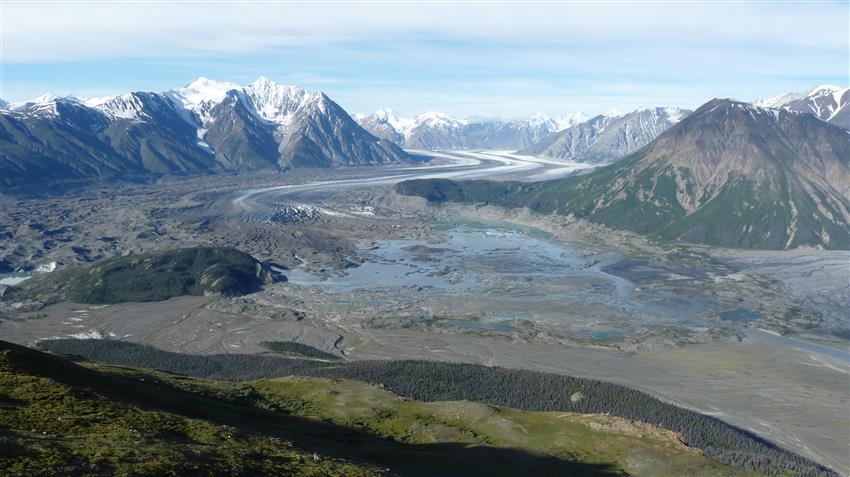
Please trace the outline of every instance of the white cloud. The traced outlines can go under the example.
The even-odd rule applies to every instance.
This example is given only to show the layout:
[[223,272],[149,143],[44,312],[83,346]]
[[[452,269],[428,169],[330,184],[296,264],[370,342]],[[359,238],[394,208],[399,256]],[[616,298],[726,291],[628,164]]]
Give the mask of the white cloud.
[[49,88],[59,94],[96,95],[131,89],[158,90],[177,86],[201,75],[245,84],[261,74],[325,91],[349,110],[367,112],[387,105],[410,115],[438,108],[452,114],[517,115],[538,111],[559,114],[581,108],[586,113],[664,104],[693,107],[714,96],[750,99],[802,89],[821,82],[843,82],[848,70],[848,3],[621,3],[308,3],[233,2],[229,3],[139,2],[4,3],[2,19],[5,78],[0,91],[14,100],[35,96]]
[[373,39],[387,42],[410,37],[563,44],[614,44],[627,42],[648,45],[768,45],[774,47],[842,48],[847,46],[847,4],[791,4],[689,3],[523,4],[473,3],[445,4],[363,3],[351,4],[329,3],[124,3],[6,3],[4,15],[5,62],[35,62],[90,58],[187,56],[223,52],[253,52],[274,48],[315,46]]

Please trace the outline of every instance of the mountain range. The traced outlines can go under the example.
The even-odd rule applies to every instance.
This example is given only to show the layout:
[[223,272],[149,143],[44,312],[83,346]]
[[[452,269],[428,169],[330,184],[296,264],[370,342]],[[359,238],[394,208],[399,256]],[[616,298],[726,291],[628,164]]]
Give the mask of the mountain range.
[[571,216],[664,239],[677,239],[714,245],[745,248],[787,249],[803,245],[840,249],[850,248],[850,142],[847,130],[826,122],[811,114],[781,109],[768,109],[729,99],[715,99],[705,104],[660,135],[648,145],[622,160],[582,176],[546,182],[530,183],[430,180],[402,182],[396,186],[398,192],[427,198],[431,202],[452,201],[486,203],[508,207],[527,207],[538,212]]
[[588,119],[583,113],[577,112],[570,115],[553,119],[539,112],[526,118],[510,120],[500,119],[480,119],[472,120],[455,118],[439,112],[429,112],[410,118],[404,118],[391,109],[381,109],[367,116],[354,115],[361,127],[378,137],[389,140],[410,149],[506,149],[515,150],[530,146],[556,132]]
[[[417,160],[400,147],[412,149],[506,149],[568,161],[601,164],[612,163],[641,149],[692,112],[675,107],[644,108],[627,113],[611,112],[589,118],[580,113],[552,119],[540,113],[523,119],[460,119],[432,111],[409,119],[385,108],[367,116],[355,115],[356,121],[325,94],[275,82],[263,77],[246,86],[200,78],[184,87],[158,93],[140,92],[84,99],[46,95],[20,103],[0,102],[0,186],[5,190],[26,189],[31,185],[113,179],[145,179],[167,174],[209,173],[269,168],[326,167],[396,163]],[[821,85],[800,93],[791,93],[752,102],[756,106],[809,114],[827,123],[850,129],[850,88]]]
[[795,93],[788,93],[771,98],[754,101],[753,104],[760,107],[777,108],[812,114],[823,120],[846,129],[850,129],[850,88],[828,85],[819,85],[803,92]]
[[[521,154],[541,156],[568,161],[601,164],[617,161],[648,144],[666,130],[688,115],[692,111],[676,107],[652,107],[622,113],[615,110],[589,118],[580,112],[564,117],[550,118],[540,113],[518,120],[484,119],[471,120],[456,118],[437,112],[430,112],[411,118],[404,118],[391,109],[381,109],[370,115],[354,115],[359,124],[373,135],[412,149],[505,149],[516,150]],[[850,129],[850,89],[836,86],[817,86],[801,93],[788,93],[772,98],[754,101],[756,106],[808,113],[832,124]]]
[[375,136],[389,140],[410,149],[494,149],[515,150],[522,154],[542,156],[574,162],[595,163],[613,162],[649,143],[662,132],[691,112],[673,107],[660,107],[623,113],[613,110],[607,113],[590,118],[579,112],[563,117],[552,118],[540,113],[521,119],[510,120],[496,119],[482,119],[472,120],[455,118],[442,113],[430,112],[411,118],[403,118],[391,109],[381,109],[367,116],[355,115],[360,125]]
[[341,107],[321,92],[309,92],[297,86],[281,85],[263,77],[246,86],[200,78],[185,87],[159,93],[135,92],[109,97],[84,99],[46,95],[27,102],[3,105],[0,111],[0,186],[7,188],[61,181],[145,177],[153,175],[248,170],[264,168],[321,167],[394,163],[415,160],[393,142],[374,137],[359,126]]
[[602,163],[612,162],[629,154],[646,145],[663,132],[692,112],[674,107],[658,107],[637,110],[624,114],[616,112],[599,115],[560,131],[520,151],[521,154],[541,156],[566,160],[573,162]]

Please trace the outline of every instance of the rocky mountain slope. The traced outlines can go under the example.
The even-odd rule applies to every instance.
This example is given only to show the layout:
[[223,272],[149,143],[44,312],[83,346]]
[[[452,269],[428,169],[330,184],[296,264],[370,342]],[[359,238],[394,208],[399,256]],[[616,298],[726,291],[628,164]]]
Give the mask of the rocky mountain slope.
[[298,86],[280,84],[263,77],[244,87],[201,78],[183,88],[165,93],[172,101],[191,113],[191,118],[197,125],[199,138],[212,147],[219,162],[230,165],[244,163],[255,164],[272,163],[281,167],[358,165],[379,164],[410,160],[410,156],[392,142],[376,138],[361,128],[342,108],[321,92],[309,92]]
[[850,129],[850,88],[828,85],[819,85],[805,91],[797,93],[788,93],[771,98],[754,101],[754,105],[762,107],[787,109],[788,110],[813,114],[823,120],[846,129]]
[[392,142],[375,138],[356,124],[342,108],[321,92],[308,92],[297,86],[280,85],[264,77],[245,87],[201,78],[187,86],[163,93],[134,92],[112,97],[81,99],[48,95],[27,102],[0,107],[0,188],[11,189],[36,184],[89,180],[129,179],[153,175],[277,168],[380,164],[413,160]]
[[[152,106],[151,115],[162,121],[157,125],[154,120],[137,120],[111,115],[87,106],[72,98],[53,98],[31,102],[6,111],[0,111],[0,185],[3,189],[84,179],[112,179],[118,177],[130,179],[150,174],[209,171],[220,168],[208,152],[195,146],[194,128],[180,119],[167,102],[152,97],[149,105],[143,95],[135,96],[141,108]],[[154,104],[167,106],[165,110],[157,110]]]
[[513,120],[487,119],[470,120],[454,118],[444,114],[435,112],[428,112],[412,118],[403,118],[391,109],[381,109],[370,115],[357,117],[359,125],[374,135],[413,149],[496,149],[517,150],[533,144],[554,133],[586,119],[581,112],[562,118],[550,118],[542,114],[536,114],[526,118]]
[[433,201],[451,200],[492,203],[512,207],[527,207],[540,212],[565,214],[662,238],[741,248],[785,249],[806,245],[837,249],[850,249],[850,143],[847,131],[819,120],[814,115],[784,110],[762,108],[732,100],[716,99],[707,103],[642,149],[621,161],[580,177],[534,184],[436,181],[415,181],[399,184],[398,192],[426,197]]
[[578,162],[597,163],[613,162],[633,152],[649,143],[670,127],[691,112],[674,107],[660,108],[643,109],[624,114],[618,113],[610,113],[597,116],[552,135],[520,151],[523,154],[541,156]]

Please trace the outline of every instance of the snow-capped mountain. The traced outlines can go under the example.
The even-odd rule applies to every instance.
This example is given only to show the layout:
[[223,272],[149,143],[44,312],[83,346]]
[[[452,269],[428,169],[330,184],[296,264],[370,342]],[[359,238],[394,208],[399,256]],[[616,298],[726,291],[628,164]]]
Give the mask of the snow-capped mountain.
[[133,92],[114,96],[87,98],[82,100],[82,104],[99,110],[114,119],[124,119],[138,121],[147,121],[154,120],[157,113],[167,109],[169,113],[173,113],[173,105],[162,96],[154,93]]
[[355,115],[355,120],[365,129],[377,137],[392,141],[400,145],[404,145],[405,141],[414,125],[413,120],[400,117],[396,112],[391,109],[380,109],[370,115]]
[[222,163],[235,167],[247,160],[254,167],[265,162],[275,163],[283,167],[353,165],[385,163],[409,160],[409,156],[392,142],[373,137],[356,124],[345,111],[321,92],[311,92],[295,85],[283,85],[261,76],[251,84],[244,86],[201,78],[183,88],[174,89],[165,93],[175,104],[191,114],[191,119],[197,124],[199,140],[213,148]]
[[536,142],[553,133],[586,119],[580,112],[561,118],[551,118],[539,113],[526,118],[514,120],[494,119],[461,119],[437,112],[429,112],[410,118],[401,117],[392,109],[381,109],[367,116],[358,116],[358,123],[375,136],[390,140],[409,148],[420,149],[461,149],[480,148],[503,149],[520,149]]
[[736,248],[789,249],[804,245],[843,250],[850,248],[850,145],[846,132],[805,113],[763,108],[728,99],[714,99],[701,106],[640,150],[616,163],[581,176],[515,187],[482,183],[448,182],[440,179],[400,183],[395,189],[401,193],[422,196],[433,202],[448,200],[527,208],[539,213],[565,215],[661,238]]
[[0,99],[0,109],[7,109],[11,106],[10,105],[7,101]]
[[200,78],[186,86],[161,93],[135,92],[112,96],[81,99],[48,95],[0,108],[0,146],[5,151],[0,160],[0,186],[23,186],[32,182],[122,177],[227,170],[379,164],[413,160],[410,156],[392,142],[374,137],[359,126],[342,108],[321,92],[309,92],[297,86],[278,84],[264,77],[246,86]]
[[829,123],[840,126],[846,129],[850,129],[850,88],[830,85],[819,85],[805,91],[797,93],[788,93],[771,98],[754,101],[754,105],[762,107],[787,109],[793,111],[810,113]]
[[280,125],[289,125],[298,114],[306,109],[315,107],[320,110],[326,106],[323,105],[324,95],[320,92],[309,92],[296,85],[281,85],[264,77],[260,78],[244,88],[244,94],[260,117]]
[[688,115],[690,111],[674,107],[657,107],[636,110],[625,114],[615,110],[610,111],[564,129],[521,151],[522,154],[536,155],[579,162],[600,163],[612,162],[633,152],[649,143],[670,127]]

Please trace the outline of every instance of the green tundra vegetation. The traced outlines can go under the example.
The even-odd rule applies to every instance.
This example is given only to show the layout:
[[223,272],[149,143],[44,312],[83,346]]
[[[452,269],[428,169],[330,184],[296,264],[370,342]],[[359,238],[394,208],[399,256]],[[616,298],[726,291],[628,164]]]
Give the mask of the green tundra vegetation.
[[[637,475],[760,475],[835,476],[833,472],[807,459],[777,447],[750,433],[708,416],[663,402],[642,392],[609,383],[555,374],[466,364],[417,361],[375,361],[327,362],[270,355],[213,355],[195,356],[167,352],[147,346],[111,340],[83,340],[63,339],[42,341],[37,346],[56,352],[115,365],[135,366],[202,378],[237,381],[264,395],[263,405],[289,413],[335,419],[346,427],[361,429],[403,442],[443,442],[441,436],[456,436],[456,428],[435,435],[417,431],[428,423],[446,424],[445,418],[435,419],[431,413],[447,403],[475,402],[481,412],[518,416],[520,428],[533,429],[556,416],[561,420],[580,420],[587,416],[608,416],[615,427],[649,429],[676,437],[665,441],[681,451],[662,458],[632,455],[637,443],[624,444],[601,458],[601,442],[554,449],[542,444],[570,441],[564,434],[560,437],[542,431],[489,435],[467,421],[475,416],[457,407],[457,424],[479,443],[513,446],[580,464],[605,464],[609,469],[594,468],[592,472]],[[398,401],[414,400],[422,407],[410,406],[418,417],[407,426],[395,427],[390,422],[395,418],[377,405],[366,412],[358,402],[358,394],[365,396],[372,392],[367,385],[376,386]],[[332,391],[320,384],[333,385],[342,379],[351,392],[335,401],[337,408],[321,407],[312,399],[271,396],[270,391],[280,394],[294,386],[330,396],[343,396],[343,388]],[[679,461],[682,467],[662,467]],[[218,382],[219,388],[235,385]],[[280,380],[283,375],[300,377]],[[602,440],[612,442],[610,436]]]
[[555,412],[533,412],[470,402],[423,402],[405,399],[385,389],[362,382],[328,378],[286,377],[240,382],[202,380],[167,373],[88,362],[75,363],[60,357],[0,341],[0,469],[9,476],[56,475],[120,475],[125,476],[204,475],[370,476],[375,475],[428,475],[439,476],[544,475],[605,476],[646,475],[744,476],[760,475],[721,464],[684,445],[676,434],[659,428],[610,416]]
[[183,295],[242,295],[259,290],[263,285],[274,281],[274,274],[250,255],[232,248],[208,247],[197,247],[130,255],[103,260],[90,264],[61,270],[30,279],[7,291],[4,301],[29,300],[45,303],[65,301],[91,304],[156,301]]

